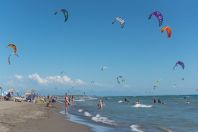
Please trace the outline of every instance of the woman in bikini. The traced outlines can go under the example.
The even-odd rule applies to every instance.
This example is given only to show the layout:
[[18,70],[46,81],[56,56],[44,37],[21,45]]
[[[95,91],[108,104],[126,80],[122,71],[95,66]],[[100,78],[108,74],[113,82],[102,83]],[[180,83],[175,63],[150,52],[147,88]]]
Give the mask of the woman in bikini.
[[69,98],[66,93],[65,98],[65,112],[67,113],[68,112],[69,102]]

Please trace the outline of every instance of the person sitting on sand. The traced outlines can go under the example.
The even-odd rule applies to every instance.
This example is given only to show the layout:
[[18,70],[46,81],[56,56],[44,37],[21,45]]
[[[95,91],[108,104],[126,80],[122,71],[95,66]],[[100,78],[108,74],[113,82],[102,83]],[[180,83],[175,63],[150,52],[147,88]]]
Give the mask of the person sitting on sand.
[[56,103],[57,100],[55,96],[53,96],[52,99],[52,103]]
[[8,99],[9,101],[11,97],[11,93],[9,91],[8,93],[4,98],[4,100],[8,101]]
[[47,107],[52,107],[52,103],[51,105],[52,101],[52,97],[50,96],[48,96],[47,99]]

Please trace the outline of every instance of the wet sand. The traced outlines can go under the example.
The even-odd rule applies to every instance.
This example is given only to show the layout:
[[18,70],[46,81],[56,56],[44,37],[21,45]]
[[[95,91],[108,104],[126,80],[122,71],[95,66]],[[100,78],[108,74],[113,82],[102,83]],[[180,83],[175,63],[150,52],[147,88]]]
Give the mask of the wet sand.
[[19,103],[10,101],[6,102],[7,101],[3,101],[1,102],[0,103],[0,132],[67,132],[65,131],[72,132],[88,132],[91,130],[87,127],[79,124],[73,123],[66,119],[63,115],[59,114],[60,109],[61,111],[61,106],[56,104],[56,108],[48,108],[43,104],[37,105],[39,104],[27,103]]

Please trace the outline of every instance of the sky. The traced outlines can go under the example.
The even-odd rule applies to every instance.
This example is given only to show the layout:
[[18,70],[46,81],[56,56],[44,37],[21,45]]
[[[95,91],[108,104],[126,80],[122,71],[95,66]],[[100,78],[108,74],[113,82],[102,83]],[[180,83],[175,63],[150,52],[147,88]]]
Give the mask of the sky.
[[[196,0],[185,1],[187,0],[169,0],[164,1],[154,0],[147,1],[143,0],[57,0],[0,0],[0,57],[0,83],[5,91],[11,88],[17,89],[22,95],[24,91],[35,89],[43,94],[63,94],[66,92],[73,94],[80,94],[84,93],[94,95],[100,95],[104,96],[109,95],[150,95],[157,94],[161,95],[174,94],[197,94],[198,83],[197,81],[198,65],[197,58],[198,54],[197,50],[198,34],[197,26],[198,20],[197,9],[198,1]],[[164,17],[164,21],[162,27],[158,27],[158,20],[154,17],[148,21],[148,16],[155,11],[160,11]],[[8,56],[14,51],[6,46],[11,42],[17,45],[19,57],[11,56],[11,66],[7,63]],[[64,24],[64,16],[60,13],[54,16],[54,12],[63,8],[69,11],[69,16],[68,21]],[[173,33],[171,38],[167,38],[167,34],[159,32],[164,25],[172,27]],[[121,16],[126,22],[125,27],[122,29],[118,23],[112,24],[112,22],[116,16]],[[178,66],[174,72],[173,67],[178,60],[183,61],[186,66],[184,71]],[[117,84],[116,77],[121,74],[127,82],[121,84]],[[153,86],[156,80],[160,81],[159,87],[154,91]],[[103,65],[107,67],[104,71],[100,70]]]

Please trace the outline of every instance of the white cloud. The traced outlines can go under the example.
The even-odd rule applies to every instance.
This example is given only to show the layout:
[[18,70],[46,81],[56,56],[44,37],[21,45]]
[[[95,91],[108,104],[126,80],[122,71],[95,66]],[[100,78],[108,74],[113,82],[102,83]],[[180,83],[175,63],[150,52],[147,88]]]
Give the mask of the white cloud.
[[23,79],[23,76],[21,75],[16,74],[14,77],[16,78],[14,79],[21,80]]
[[36,74],[32,74],[28,76],[28,78],[37,82],[40,84],[47,84],[49,82],[45,79],[41,78],[39,74],[35,73]]
[[85,82],[79,79],[72,79],[69,77],[65,75],[63,76],[56,75],[58,76],[53,76],[41,77],[39,74],[35,73],[36,74],[32,74],[27,77],[31,80],[33,80],[42,85],[55,84],[65,85],[72,86],[80,86],[85,84]]

